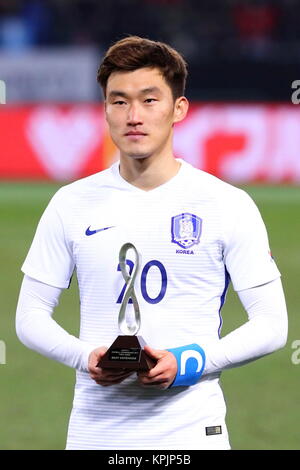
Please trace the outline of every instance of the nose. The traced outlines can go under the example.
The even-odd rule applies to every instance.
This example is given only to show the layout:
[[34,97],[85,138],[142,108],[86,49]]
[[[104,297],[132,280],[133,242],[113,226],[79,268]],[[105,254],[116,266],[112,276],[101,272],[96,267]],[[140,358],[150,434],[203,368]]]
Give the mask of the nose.
[[135,103],[132,103],[129,108],[128,112],[127,121],[128,125],[134,126],[142,124],[143,121],[142,120],[141,111],[139,105]]

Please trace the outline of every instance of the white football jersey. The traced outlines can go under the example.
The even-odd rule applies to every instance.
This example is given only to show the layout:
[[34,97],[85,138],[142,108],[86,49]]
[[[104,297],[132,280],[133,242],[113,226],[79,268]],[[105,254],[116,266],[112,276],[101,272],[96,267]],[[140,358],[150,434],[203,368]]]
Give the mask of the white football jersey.
[[[109,347],[119,334],[118,315],[124,292],[125,283],[119,265],[119,250],[124,243],[133,243],[140,254],[140,268],[135,281],[135,291],[141,311],[141,327],[139,333],[149,345],[157,349],[166,349],[193,343],[202,345],[219,339],[221,324],[221,311],[230,279],[236,291],[260,285],[275,279],[280,275],[270,253],[267,234],[258,210],[249,196],[244,192],[178,159],[182,163],[179,172],[168,182],[150,191],[146,192],[126,182],[119,174],[119,161],[106,170],[63,187],[55,195],[41,218],[35,237],[22,269],[25,274],[47,284],[66,289],[75,269],[79,284],[81,316],[80,339],[96,347],[104,345]],[[226,407],[219,383],[219,373],[205,373],[196,385],[160,390],[140,387],[134,375],[118,385],[107,387],[98,386],[90,377],[86,369],[77,372],[75,393],[68,434],[67,449],[225,449],[230,447],[225,422]],[[133,250],[127,252],[128,271],[132,271],[135,261]],[[133,304],[127,304],[128,319],[133,312]]]

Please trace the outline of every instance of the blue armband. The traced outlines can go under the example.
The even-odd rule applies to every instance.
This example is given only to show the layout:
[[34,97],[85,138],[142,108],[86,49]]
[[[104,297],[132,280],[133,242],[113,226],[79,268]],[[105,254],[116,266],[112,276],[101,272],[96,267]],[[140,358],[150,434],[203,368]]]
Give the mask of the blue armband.
[[194,385],[199,379],[202,375],[204,370],[206,357],[203,349],[196,343],[192,344],[167,350],[174,354],[177,361],[178,370],[174,381],[170,387],[181,386],[187,386]]

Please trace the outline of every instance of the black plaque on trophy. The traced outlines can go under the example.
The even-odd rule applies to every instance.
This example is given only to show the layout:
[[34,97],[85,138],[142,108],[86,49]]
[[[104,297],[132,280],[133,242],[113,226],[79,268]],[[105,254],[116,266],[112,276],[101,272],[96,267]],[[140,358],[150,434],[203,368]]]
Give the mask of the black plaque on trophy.
[[97,365],[103,368],[112,368],[136,370],[150,370],[155,365],[155,361],[147,355],[143,349],[146,344],[141,336],[119,335],[114,342],[106,352]]
[[[120,329],[123,335],[119,335],[97,364],[98,367],[105,368],[111,368],[135,370],[149,370],[154,367],[156,361],[148,356],[144,350],[145,342],[141,336],[136,336],[141,324],[141,319],[139,307],[134,290],[134,283],[139,266],[139,255],[134,245],[130,243],[126,243],[121,248],[119,256],[120,268],[127,286],[121,305],[119,314],[118,323]],[[136,260],[132,274],[128,274],[126,268],[126,254],[129,249],[133,249],[136,255]],[[134,309],[135,321],[135,325],[128,325],[126,318],[126,309],[129,299],[132,299]]]

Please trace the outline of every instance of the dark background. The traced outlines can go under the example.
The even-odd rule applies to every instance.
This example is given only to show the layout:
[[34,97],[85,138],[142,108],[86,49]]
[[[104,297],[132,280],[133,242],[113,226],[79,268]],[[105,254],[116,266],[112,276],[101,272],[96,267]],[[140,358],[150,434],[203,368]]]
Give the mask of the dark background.
[[187,96],[192,100],[249,101],[290,101],[291,82],[300,76],[300,2],[296,0],[200,0],[8,0],[0,0],[0,50],[13,50],[17,48],[24,48],[63,46],[93,46],[99,49],[100,55],[115,41],[127,35],[133,34],[167,42],[179,50],[189,63],[189,75]]

